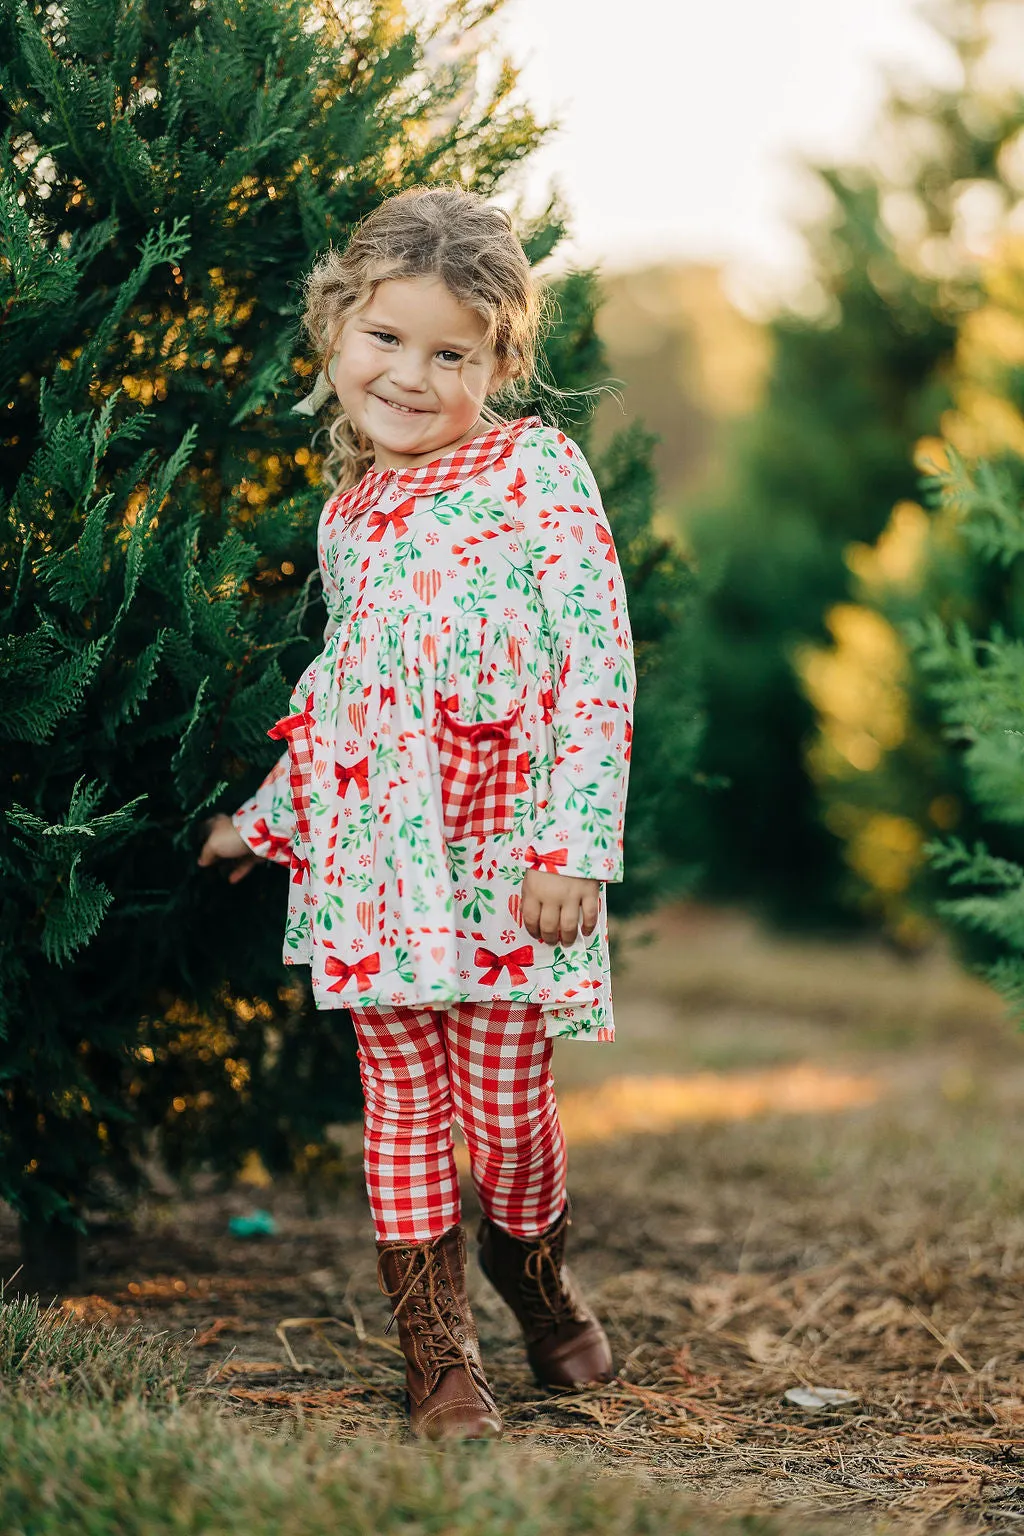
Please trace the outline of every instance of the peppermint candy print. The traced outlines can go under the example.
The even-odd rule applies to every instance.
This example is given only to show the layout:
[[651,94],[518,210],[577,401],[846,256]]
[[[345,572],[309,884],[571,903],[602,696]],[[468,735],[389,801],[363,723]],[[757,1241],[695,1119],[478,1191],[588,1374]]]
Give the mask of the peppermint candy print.
[[[620,879],[635,675],[626,599],[614,543],[590,469],[576,443],[533,417],[497,427],[452,454],[412,470],[370,470],[356,487],[327,501],[318,530],[318,555],[330,620],[323,650],[296,684],[288,716],[267,726],[289,749],[233,821],[253,851],[290,866],[284,960],[309,966],[318,1007],[443,1005],[497,998],[542,1006],[549,1034],[607,1041],[614,1036],[604,883]],[[528,868],[600,880],[600,915],[594,935],[554,948],[534,942],[522,926],[520,887]]]

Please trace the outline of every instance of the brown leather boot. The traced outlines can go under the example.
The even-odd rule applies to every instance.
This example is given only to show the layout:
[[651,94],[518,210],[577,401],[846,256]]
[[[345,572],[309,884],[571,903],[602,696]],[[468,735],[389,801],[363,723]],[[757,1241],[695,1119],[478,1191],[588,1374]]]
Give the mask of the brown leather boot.
[[568,1203],[562,1215],[548,1231],[535,1239],[518,1239],[484,1217],[478,1234],[480,1264],[488,1279],[513,1311],[523,1330],[529,1362],[539,1383],[550,1387],[569,1388],[610,1380],[614,1373],[610,1347],[603,1328],[580,1294],[564,1261],[566,1235],[570,1220]]
[[503,1425],[481,1365],[477,1335],[465,1288],[465,1237],[460,1225],[433,1241],[414,1244],[378,1243],[378,1278],[381,1290],[393,1304],[388,1331],[397,1320],[401,1347],[405,1360],[411,1427],[414,1433],[432,1440],[500,1438]]

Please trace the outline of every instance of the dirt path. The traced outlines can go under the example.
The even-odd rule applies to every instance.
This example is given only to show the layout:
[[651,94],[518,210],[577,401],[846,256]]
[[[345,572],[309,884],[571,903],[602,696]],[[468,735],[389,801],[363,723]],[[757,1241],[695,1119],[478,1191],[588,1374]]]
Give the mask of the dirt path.
[[[1009,1531],[1024,1528],[1024,1041],[1002,1021],[998,1004],[938,954],[908,962],[880,947],[779,943],[732,916],[681,907],[625,934],[616,990],[619,1046],[560,1046],[557,1063],[572,1159],[575,1266],[609,1323],[622,1374],[608,1391],[558,1398],[538,1395],[525,1374],[512,1325],[476,1275],[473,1290],[485,1356],[508,1418],[508,1440],[581,1455],[730,1504],[805,1507],[852,1517],[860,1532],[886,1514],[899,1530]],[[69,1303],[86,1314],[196,1331],[197,1373],[223,1401],[260,1420],[294,1413],[327,1417],[341,1435],[400,1435],[401,1365],[383,1325],[353,1127],[346,1129],[354,1174],[333,1208],[312,1216],[289,1187],[247,1188],[147,1208],[134,1235],[112,1233],[96,1241],[91,1294]],[[227,1219],[259,1205],[274,1212],[280,1235],[248,1244],[227,1236]],[[849,1402],[813,1411],[783,1396],[799,1385],[846,1389]],[[10,1267],[10,1227],[0,1228],[0,1262]]]

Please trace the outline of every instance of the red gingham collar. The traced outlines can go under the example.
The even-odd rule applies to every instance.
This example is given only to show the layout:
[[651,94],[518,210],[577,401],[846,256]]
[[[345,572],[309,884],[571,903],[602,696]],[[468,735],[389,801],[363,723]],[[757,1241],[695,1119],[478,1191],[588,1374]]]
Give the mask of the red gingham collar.
[[420,466],[403,470],[370,468],[355,486],[337,496],[330,504],[329,520],[339,515],[349,520],[372,506],[392,483],[410,496],[427,496],[456,489],[460,484],[507,459],[516,440],[526,430],[542,425],[540,417],[525,417],[512,422],[500,424],[446,456]]

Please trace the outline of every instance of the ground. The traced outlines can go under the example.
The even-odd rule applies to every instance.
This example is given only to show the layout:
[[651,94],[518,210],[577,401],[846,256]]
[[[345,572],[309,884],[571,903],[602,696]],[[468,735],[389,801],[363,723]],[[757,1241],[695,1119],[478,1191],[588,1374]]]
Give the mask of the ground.
[[[1024,1528],[1024,1041],[992,995],[937,949],[909,959],[877,943],[780,942],[737,915],[683,905],[620,930],[615,988],[618,1045],[560,1043],[557,1057],[576,1211],[571,1254],[574,1267],[608,1324],[621,1372],[612,1387],[565,1398],[541,1394],[527,1378],[513,1326],[475,1269],[470,1282],[486,1362],[507,1419],[507,1455],[561,1453],[725,1507],[786,1510],[854,1530],[993,1532]],[[193,1375],[207,1395],[262,1426],[313,1418],[341,1437],[401,1437],[401,1360],[385,1325],[353,1127],[339,1133],[351,1172],[333,1201],[312,1214],[294,1187],[249,1185],[150,1202],[132,1230],[96,1236],[87,1293],[63,1301],[81,1315],[195,1333]],[[273,1212],[279,1235],[256,1241],[229,1237],[227,1219],[258,1206]],[[844,1388],[851,1400],[815,1410],[783,1396],[798,1386]],[[0,1224],[0,1268],[14,1268],[13,1227]]]

